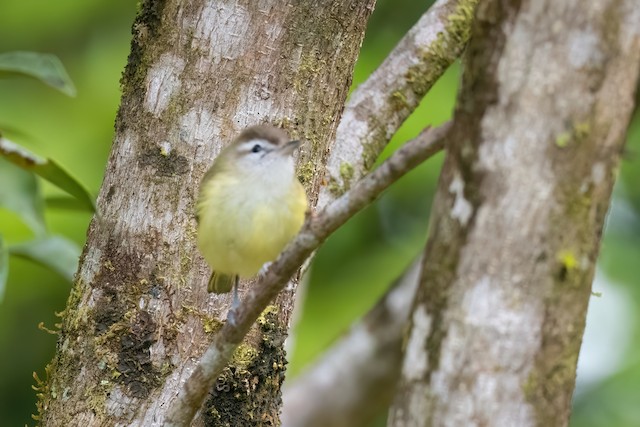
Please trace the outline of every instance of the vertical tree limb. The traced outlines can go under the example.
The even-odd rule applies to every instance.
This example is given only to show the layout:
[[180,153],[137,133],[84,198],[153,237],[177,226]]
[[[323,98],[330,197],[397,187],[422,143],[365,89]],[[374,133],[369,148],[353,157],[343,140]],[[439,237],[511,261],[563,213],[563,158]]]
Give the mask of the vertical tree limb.
[[481,1],[467,55],[461,92],[432,215],[431,231],[403,362],[401,383],[389,419],[389,426],[567,425],[577,362],[603,224],[633,103],[640,62],[640,15],[635,1],[567,2],[525,1]]
[[[323,164],[350,84],[352,71],[374,0],[328,0],[286,3],[273,1],[254,2],[199,0],[143,1],[133,29],[134,37],[128,64],[123,77],[123,96],[117,120],[114,142],[98,200],[102,220],[92,222],[77,278],[65,312],[57,353],[48,370],[52,375],[43,394],[41,425],[138,425],[147,427],[161,424],[167,402],[174,396],[221,325],[231,300],[226,296],[211,296],[205,290],[209,271],[196,250],[193,204],[201,176],[224,145],[246,125],[268,122],[287,128],[291,135],[310,141],[299,157],[300,169],[307,190],[314,198],[320,183],[314,170]],[[254,327],[245,345],[234,356],[232,366],[204,413],[210,422],[250,423],[255,419],[277,423],[285,359],[282,347],[292,303],[293,289],[281,296],[270,312],[268,327]],[[257,387],[253,378],[262,377]]]

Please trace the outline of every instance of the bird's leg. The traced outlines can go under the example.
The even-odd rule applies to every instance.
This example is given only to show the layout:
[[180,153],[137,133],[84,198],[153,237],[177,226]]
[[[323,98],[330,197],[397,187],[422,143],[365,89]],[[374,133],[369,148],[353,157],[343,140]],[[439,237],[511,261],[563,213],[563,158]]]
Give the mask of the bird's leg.
[[234,278],[234,284],[232,294],[233,292],[233,297],[232,304],[228,312],[227,317],[227,321],[233,325],[237,324],[236,323],[236,310],[240,305],[240,301],[238,289],[239,285],[239,277],[237,274]]
[[234,310],[240,305],[239,290],[238,292],[239,284],[239,276],[237,275],[236,274],[233,289],[233,300],[231,309]]

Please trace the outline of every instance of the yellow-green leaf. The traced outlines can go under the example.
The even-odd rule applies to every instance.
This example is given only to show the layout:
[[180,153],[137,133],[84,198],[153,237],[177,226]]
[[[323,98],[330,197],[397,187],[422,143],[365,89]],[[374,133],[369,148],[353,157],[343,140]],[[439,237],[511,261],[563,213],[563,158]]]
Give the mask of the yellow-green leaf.
[[55,55],[24,51],[16,51],[12,52],[0,53],[0,77],[16,75],[23,75],[35,78],[67,95],[72,97],[76,95],[76,90],[74,85],[61,62]]
[[0,235],[0,303],[2,300],[4,295],[4,291],[8,276],[8,271],[9,267],[8,262],[8,252],[3,240],[2,235]]
[[18,214],[24,223],[33,231],[37,237],[46,233],[43,203],[39,189],[38,182],[33,173],[28,172],[5,160],[0,157],[0,207],[10,210]]
[[95,212],[95,207],[93,198],[85,187],[60,166],[51,159],[45,159],[35,155],[24,148],[4,138],[0,137],[0,155],[14,164],[34,173],[45,179],[75,197],[88,211]]
[[66,279],[71,282],[76,271],[80,254],[80,250],[76,244],[60,236],[49,236],[9,246],[9,254],[19,256],[33,261],[43,265],[58,273]]

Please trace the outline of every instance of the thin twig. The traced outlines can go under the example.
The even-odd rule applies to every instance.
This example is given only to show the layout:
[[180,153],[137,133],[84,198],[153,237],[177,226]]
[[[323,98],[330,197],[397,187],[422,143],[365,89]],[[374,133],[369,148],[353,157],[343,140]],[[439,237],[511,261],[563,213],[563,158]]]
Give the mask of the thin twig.
[[227,321],[214,337],[213,342],[201,358],[193,373],[187,380],[178,396],[171,404],[164,425],[168,427],[185,427],[189,425],[216,379],[227,364],[233,353],[260,314],[282,289],[304,261],[327,237],[356,213],[373,201],[391,184],[425,160],[444,148],[444,138],[450,127],[450,122],[439,127],[425,130],[416,138],[408,142],[383,163],[377,169],[354,185],[350,191],[344,194],[315,216],[310,216],[300,232],[268,270],[250,290],[241,304],[233,314],[233,322]]

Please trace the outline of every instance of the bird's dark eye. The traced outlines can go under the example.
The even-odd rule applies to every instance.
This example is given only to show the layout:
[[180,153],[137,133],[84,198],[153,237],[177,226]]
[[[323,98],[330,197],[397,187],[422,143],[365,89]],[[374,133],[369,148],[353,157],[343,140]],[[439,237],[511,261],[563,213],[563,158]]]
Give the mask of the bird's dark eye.
[[262,151],[262,147],[258,144],[257,144],[252,147],[251,152],[256,153]]

